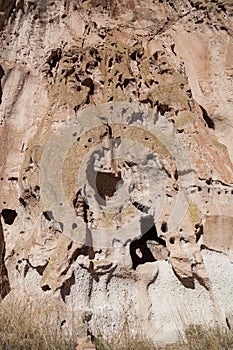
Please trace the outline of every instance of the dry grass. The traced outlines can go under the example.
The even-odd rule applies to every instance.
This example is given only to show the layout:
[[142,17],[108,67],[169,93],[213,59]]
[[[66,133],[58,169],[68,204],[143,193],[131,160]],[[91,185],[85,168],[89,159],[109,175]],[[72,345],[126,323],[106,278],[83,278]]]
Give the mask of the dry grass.
[[76,345],[72,339],[68,339],[63,336],[60,327],[59,315],[57,314],[56,322],[51,321],[49,310],[45,308],[29,306],[24,302],[13,302],[15,303],[7,306],[1,306],[0,313],[0,350],[74,350]]
[[[76,341],[70,336],[65,338],[61,330],[61,319],[58,312],[50,310],[40,305],[34,306],[18,301],[19,302],[9,303],[0,307],[0,350],[74,350],[76,346]],[[111,341],[107,342],[100,336],[95,338],[96,350],[233,350],[233,331],[217,326],[211,327],[200,325],[190,325],[186,327],[184,335],[180,336],[180,340],[176,343],[160,347],[154,345],[149,341],[138,335],[134,337],[130,336],[129,326],[125,327],[123,331],[113,336]]]
[[186,336],[187,349],[190,350],[229,350],[233,349],[233,332],[225,328],[219,326],[213,327],[205,327],[201,325],[191,325],[187,327],[185,334]]
[[117,345],[113,343],[107,343],[102,340],[101,337],[96,339],[95,343],[97,350],[233,350],[233,333],[232,331],[218,326],[214,327],[208,327],[201,325],[188,325],[185,331],[185,335],[181,337],[177,343],[173,344],[169,344],[165,346],[160,347],[153,345],[150,341],[146,340],[130,339],[132,340],[127,339],[125,345]]
[[134,339],[128,340],[122,339],[123,344],[118,344],[118,345],[114,342],[106,342],[100,337],[99,337],[95,339],[95,345],[97,350],[154,350],[158,349],[149,341],[147,340],[140,340]]

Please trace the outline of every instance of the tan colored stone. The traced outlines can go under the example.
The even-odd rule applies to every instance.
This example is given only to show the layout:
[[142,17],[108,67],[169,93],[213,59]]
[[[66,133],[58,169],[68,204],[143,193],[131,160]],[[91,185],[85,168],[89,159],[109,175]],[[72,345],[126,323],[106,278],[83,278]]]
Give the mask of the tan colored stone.
[[[110,1],[90,0],[84,1],[62,0],[58,6],[52,1],[0,1],[0,28],[1,34],[0,69],[0,201],[1,223],[0,227],[1,293],[5,303],[17,295],[35,302],[43,300],[62,314],[61,326],[67,334],[73,329],[80,338],[79,350],[96,349],[86,338],[87,334],[99,332],[109,338],[115,333],[122,334],[128,330],[159,342],[173,341],[183,326],[177,321],[187,308],[191,321],[210,323],[218,316],[223,325],[227,315],[233,311],[232,233],[233,179],[232,96],[232,8],[227,1],[195,1]],[[152,218],[150,227],[143,228],[141,223],[146,216]],[[6,216],[12,210],[18,215],[10,223]],[[70,215],[63,214],[66,203]]]
[[193,277],[192,275],[191,262],[189,257],[184,255],[173,255],[170,257],[170,261],[177,275],[182,279],[188,279]]
[[205,222],[204,226],[204,230],[203,241],[204,245],[210,249],[218,251],[230,255],[231,259],[233,258],[233,216],[216,215],[214,216],[207,216]]

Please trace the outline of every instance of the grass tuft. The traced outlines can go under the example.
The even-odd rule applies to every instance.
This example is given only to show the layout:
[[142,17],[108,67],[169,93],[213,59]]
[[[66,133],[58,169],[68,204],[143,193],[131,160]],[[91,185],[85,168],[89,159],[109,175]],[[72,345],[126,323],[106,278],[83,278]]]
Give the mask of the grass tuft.
[[127,338],[125,345],[120,345],[113,342],[111,343],[105,342],[101,337],[97,337],[95,340],[96,349],[99,350],[233,350],[233,331],[219,326],[213,327],[208,327],[198,324],[196,325],[192,324],[186,328],[184,336],[180,337],[180,339],[177,343],[164,345],[165,346],[155,346],[148,340],[129,339]]
[[186,330],[185,335],[186,335],[187,349],[192,350],[228,350],[233,349],[233,332],[225,328],[219,326],[213,327],[205,327],[201,325],[189,325]]
[[71,337],[68,338],[63,336],[60,326],[60,322],[58,313],[56,320],[52,321],[48,310],[38,305],[38,307],[26,304],[26,302],[13,302],[15,303],[6,305],[2,304],[0,308],[0,350],[74,350],[76,345],[76,344]]

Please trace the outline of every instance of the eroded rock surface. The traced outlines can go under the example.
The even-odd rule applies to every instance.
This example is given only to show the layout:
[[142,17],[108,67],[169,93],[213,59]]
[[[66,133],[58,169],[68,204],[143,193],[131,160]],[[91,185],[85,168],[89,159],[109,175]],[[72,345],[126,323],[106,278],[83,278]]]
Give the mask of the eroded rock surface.
[[105,338],[123,330],[127,322],[134,334],[138,332],[155,341],[169,342],[175,339],[177,327],[182,329],[184,320],[191,322],[218,321],[226,326],[226,318],[233,311],[232,283],[221,284],[233,275],[232,260],[233,185],[232,102],[232,1],[161,0],[155,1],[102,1],[37,1],[17,0],[0,3],[1,52],[0,57],[0,138],[1,224],[0,228],[1,254],[1,295],[4,303],[16,294],[28,296],[29,300],[42,300],[62,309],[65,317],[64,332],[68,332],[73,321],[80,339],[100,331]]

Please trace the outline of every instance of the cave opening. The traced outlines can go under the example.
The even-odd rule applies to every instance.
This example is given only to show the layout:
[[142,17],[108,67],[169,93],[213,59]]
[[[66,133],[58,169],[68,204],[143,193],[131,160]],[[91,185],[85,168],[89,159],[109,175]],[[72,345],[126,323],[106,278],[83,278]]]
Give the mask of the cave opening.
[[164,233],[168,232],[168,227],[167,222],[163,221],[161,225],[161,231]]
[[1,265],[0,272],[0,297],[3,299],[10,291],[11,290],[8,276],[8,272],[5,264],[5,260],[6,250],[4,237],[2,223],[0,218],[0,261]]
[[5,74],[3,69],[1,65],[0,66],[0,105],[2,102],[2,96],[3,92],[2,89],[1,80],[4,75]]
[[166,242],[162,238],[158,237],[157,230],[152,216],[148,216],[146,217],[142,217],[140,223],[141,234],[141,238],[137,239],[130,243],[130,253],[132,261],[132,267],[135,271],[138,265],[143,264],[147,262],[152,262],[156,261],[156,260],[147,245],[147,241],[154,241],[163,246],[166,247]]
[[15,219],[17,216],[17,212],[15,210],[9,209],[3,209],[1,213],[2,216],[5,224],[11,225],[13,224]]
[[62,299],[65,303],[66,300],[66,297],[70,295],[71,291],[71,287],[75,284],[75,277],[74,272],[73,272],[70,278],[65,281],[64,282],[60,290],[61,295]]
[[215,129],[215,124],[214,122],[208,114],[204,107],[200,105],[200,110],[201,108],[203,118],[206,123],[208,127],[208,128]]
[[116,174],[109,172],[97,172],[96,179],[96,188],[97,192],[101,198],[102,198],[105,202],[107,198],[112,197],[117,190],[118,186],[123,182],[121,175],[122,174]]

